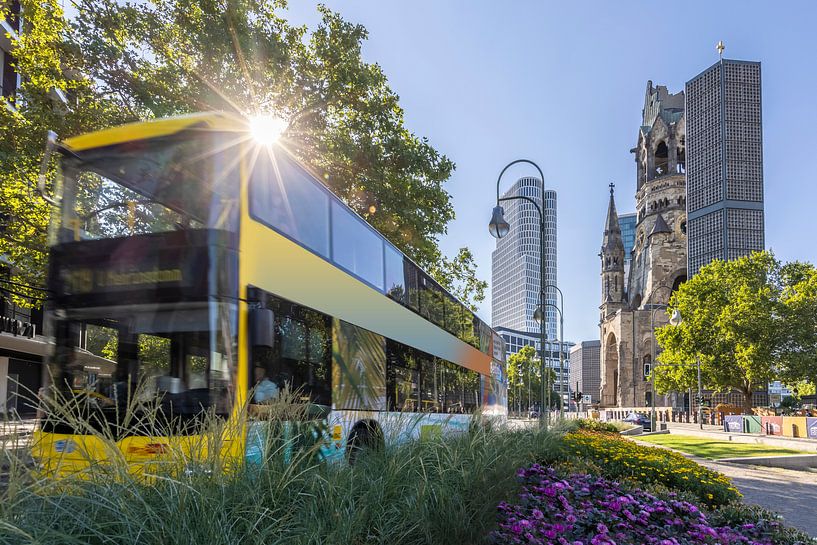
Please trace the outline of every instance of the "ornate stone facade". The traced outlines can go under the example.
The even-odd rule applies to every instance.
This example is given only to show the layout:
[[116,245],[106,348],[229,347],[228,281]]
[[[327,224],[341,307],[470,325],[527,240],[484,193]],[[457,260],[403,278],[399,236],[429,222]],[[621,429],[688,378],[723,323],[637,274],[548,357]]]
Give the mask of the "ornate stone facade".
[[[625,286],[624,251],[614,198],[614,186],[610,183],[610,198],[601,252],[602,303],[600,307],[601,373],[601,405],[605,407],[645,407],[651,404],[651,384],[646,380],[656,350],[652,328],[667,324],[668,317],[664,309],[672,293],[687,277],[685,138],[684,93],[669,94],[665,86],[654,86],[650,80],[647,87],[637,146],[630,151],[635,155],[637,176],[635,197],[637,214],[636,236]],[[672,396],[658,396],[656,406],[680,405]]]

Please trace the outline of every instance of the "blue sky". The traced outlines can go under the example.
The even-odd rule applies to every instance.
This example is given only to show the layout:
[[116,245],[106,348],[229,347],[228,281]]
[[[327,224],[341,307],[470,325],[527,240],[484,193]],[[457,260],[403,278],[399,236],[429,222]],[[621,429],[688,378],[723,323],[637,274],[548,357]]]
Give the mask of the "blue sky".
[[[629,150],[635,145],[647,79],[678,92],[684,83],[717,60],[716,42],[723,39],[727,58],[762,61],[767,246],[781,259],[817,261],[814,218],[817,214],[817,59],[817,2],[705,1],[663,2],[629,1],[565,2],[519,1],[510,2],[422,0],[407,2],[376,0],[326,0],[325,5],[369,29],[370,37],[363,50],[366,61],[380,63],[406,112],[406,125],[456,162],[457,168],[448,185],[457,216],[440,244],[449,255],[465,244],[475,252],[481,278],[490,280],[493,241],[486,228],[494,202],[496,178],[503,166],[517,158],[531,158],[543,168],[548,186],[558,191],[558,276],[565,295],[565,339],[577,341],[598,338],[599,272],[598,259],[610,181],[616,182],[618,212],[634,211],[635,163]],[[318,20],[314,2],[295,0],[289,7],[289,20],[314,27]],[[502,188],[531,171],[521,168],[507,172]],[[479,314],[490,321],[490,292]]]

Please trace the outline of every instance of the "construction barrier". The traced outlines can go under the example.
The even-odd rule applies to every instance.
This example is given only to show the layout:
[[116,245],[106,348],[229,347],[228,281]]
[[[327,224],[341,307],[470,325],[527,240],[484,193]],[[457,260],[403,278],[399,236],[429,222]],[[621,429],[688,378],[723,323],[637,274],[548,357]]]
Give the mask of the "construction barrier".
[[782,435],[783,429],[783,417],[777,416],[761,416],[761,424],[764,431],[767,435]]
[[743,429],[744,433],[761,433],[763,429],[761,423],[761,417],[752,415],[743,415]]
[[807,434],[808,437],[817,439],[817,418],[813,417],[806,418]]
[[728,415],[724,417],[724,431],[727,432],[739,433],[744,432],[743,417],[739,415]]
[[789,437],[807,437],[807,428],[806,417],[795,417],[783,416],[783,435]]

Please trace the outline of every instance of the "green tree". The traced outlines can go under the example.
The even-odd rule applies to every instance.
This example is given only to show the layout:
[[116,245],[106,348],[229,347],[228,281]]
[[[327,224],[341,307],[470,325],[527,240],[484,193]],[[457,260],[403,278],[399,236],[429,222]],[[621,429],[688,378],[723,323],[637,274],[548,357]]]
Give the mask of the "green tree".
[[668,325],[657,330],[656,337],[663,350],[659,358],[660,370],[656,375],[656,385],[659,392],[684,390],[697,384],[695,361],[699,357],[704,388],[720,391],[736,389],[744,396],[744,412],[751,414],[752,393],[777,377],[779,373],[777,354],[780,346],[782,285],[780,264],[769,252],[757,252],[749,256],[726,262],[717,260],[705,266],[674,293],[670,301],[669,312],[678,309],[684,319],[680,326]]
[[[524,412],[532,404],[541,404],[542,392],[541,365],[534,347],[530,345],[526,345],[518,352],[509,356],[507,362],[509,408],[521,407]],[[551,386],[550,404],[554,409],[559,407],[559,394],[552,388],[556,381],[556,375],[554,369],[546,368],[546,378]]]
[[315,169],[326,185],[425,269],[438,264],[437,240],[455,214],[444,185],[455,165],[431,146],[427,139],[418,137],[405,128],[403,111],[380,66],[362,61],[361,47],[368,34],[363,26],[350,23],[325,7],[318,8],[323,18],[314,32],[291,25],[280,15],[287,3],[276,0],[209,1],[179,0],[122,3],[116,0],[79,0],[77,23],[71,36],[75,45],[87,55],[91,78],[99,82],[106,94],[119,97],[124,108],[140,119],[205,110],[232,110],[244,115],[272,114],[288,121],[284,142],[293,153]]
[[[63,40],[69,29],[58,0],[21,0],[21,8],[25,16],[25,29],[12,44],[13,66],[24,76],[15,98],[0,97],[0,125],[3,137],[0,141],[0,253],[8,262],[12,280],[18,284],[33,286],[43,285],[47,261],[46,228],[52,207],[35,192],[48,129],[66,136],[109,126],[127,119],[116,105],[98,94],[90,79],[84,76],[84,60],[77,50]],[[38,305],[38,292],[18,285],[13,290],[20,294],[11,296],[15,303],[25,306]],[[56,170],[51,165],[46,172],[48,187],[52,188]],[[6,17],[11,5],[3,3],[0,16]]]
[[813,386],[817,381],[817,268],[810,264],[794,263],[783,266],[783,276],[786,284],[782,296],[783,305],[781,313],[785,325],[781,328],[781,344],[779,352],[783,380],[794,383],[800,382],[799,392],[803,395],[809,390],[813,392]]
[[484,301],[487,282],[479,279],[476,274],[477,267],[471,252],[467,247],[461,247],[454,258],[450,259],[438,254],[435,260],[436,264],[429,271],[437,282],[471,309],[476,312],[479,303]]
[[[443,258],[437,244],[454,214],[449,195],[443,187],[455,164],[405,127],[404,113],[380,66],[362,61],[361,48],[368,31],[321,6],[321,22],[311,34],[305,27],[290,25],[282,15],[287,3],[281,0],[158,0],[146,2],[121,2],[117,0],[76,0],[77,17],[67,24],[56,0],[22,0],[28,27],[13,47],[18,69],[25,75],[18,110],[0,118],[11,129],[0,150],[3,162],[0,213],[14,227],[4,233],[0,254],[5,254],[22,282],[41,285],[46,265],[45,236],[49,207],[33,192],[47,130],[55,130],[62,138],[127,121],[207,110],[230,110],[245,115],[272,114],[289,122],[282,141],[289,150],[311,167],[328,187],[425,269],[433,269],[438,282],[472,306],[484,299],[485,283],[477,279],[472,254],[465,249],[452,259]],[[71,98],[69,107],[56,105],[51,97],[56,88]]]

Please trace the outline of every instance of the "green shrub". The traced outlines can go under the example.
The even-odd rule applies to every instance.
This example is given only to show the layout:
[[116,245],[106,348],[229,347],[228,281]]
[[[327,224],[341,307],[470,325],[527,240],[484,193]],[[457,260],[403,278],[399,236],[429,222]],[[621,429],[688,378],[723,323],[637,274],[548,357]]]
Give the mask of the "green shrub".
[[741,502],[733,502],[712,511],[708,516],[712,524],[736,528],[746,525],[752,525],[755,529],[759,529],[767,540],[775,545],[801,545],[817,543],[817,539],[811,537],[805,533],[793,528],[784,526],[780,516],[775,513],[762,508],[756,505],[745,504]]
[[[577,419],[578,428],[590,431],[612,433],[618,433],[622,428],[611,422],[603,422],[598,420],[588,419]],[[630,426],[625,425],[624,429]]]
[[640,484],[658,483],[674,490],[688,492],[695,495],[699,501],[708,506],[716,506],[726,504],[739,498],[740,494],[731,484],[728,478],[719,473],[708,469],[675,452],[665,449],[643,446],[617,435],[581,430],[565,435],[563,440],[564,456],[570,456],[594,463],[600,470],[603,476],[614,479],[627,479]]

